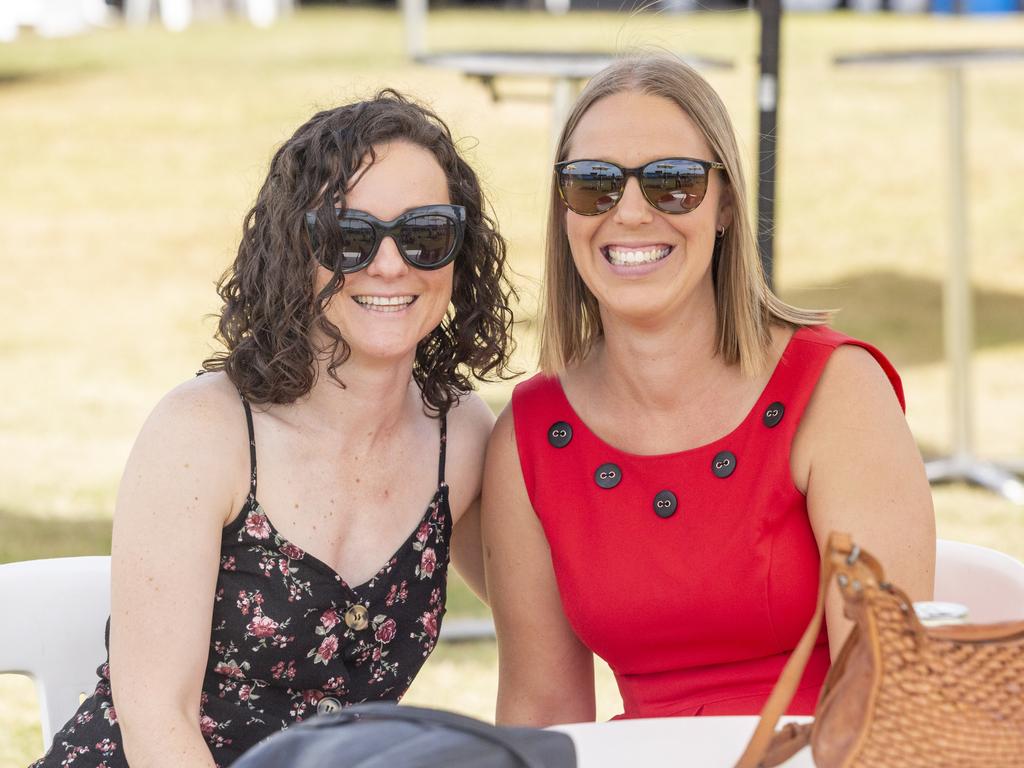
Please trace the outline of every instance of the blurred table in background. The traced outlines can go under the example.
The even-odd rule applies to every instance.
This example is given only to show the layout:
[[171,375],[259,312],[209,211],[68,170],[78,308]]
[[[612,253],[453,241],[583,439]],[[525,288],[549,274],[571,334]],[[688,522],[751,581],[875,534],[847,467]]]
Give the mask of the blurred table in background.
[[67,37],[83,33],[95,27],[107,25],[112,17],[104,0],[0,0],[0,42],[11,42],[17,38],[21,27],[29,28],[40,37],[49,38]]
[[[506,97],[498,90],[497,79],[505,77],[530,78],[545,78],[552,82],[550,129],[550,148],[555,147],[572,104],[586,81],[618,58],[615,54],[596,52],[516,51],[511,52],[482,51],[472,52],[420,53],[413,58],[417,63],[460,71],[468,77],[479,81],[487,88],[496,103]],[[697,69],[732,69],[732,61],[678,54],[682,60]]]
[[946,146],[949,177],[949,259],[945,285],[943,314],[946,360],[950,375],[950,407],[952,430],[951,451],[949,455],[926,463],[928,479],[933,483],[964,481],[990,490],[1024,507],[1024,485],[1008,467],[980,459],[974,454],[970,370],[970,359],[973,342],[973,316],[969,260],[968,209],[969,204],[968,179],[965,169],[964,67],[985,63],[1024,62],[1024,47],[884,51],[837,56],[833,61],[837,66],[928,67],[941,71],[946,82],[948,129]]

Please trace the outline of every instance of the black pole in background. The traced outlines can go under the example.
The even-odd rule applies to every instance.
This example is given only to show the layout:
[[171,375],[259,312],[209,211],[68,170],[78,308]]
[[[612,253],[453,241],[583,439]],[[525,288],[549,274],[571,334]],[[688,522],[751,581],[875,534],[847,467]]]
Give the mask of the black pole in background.
[[775,175],[777,163],[777,110],[779,98],[779,56],[780,42],[781,0],[760,0],[761,33],[760,48],[760,75],[758,87],[759,121],[758,210],[758,222],[757,237],[762,267],[769,286],[774,288],[773,261],[775,190]]

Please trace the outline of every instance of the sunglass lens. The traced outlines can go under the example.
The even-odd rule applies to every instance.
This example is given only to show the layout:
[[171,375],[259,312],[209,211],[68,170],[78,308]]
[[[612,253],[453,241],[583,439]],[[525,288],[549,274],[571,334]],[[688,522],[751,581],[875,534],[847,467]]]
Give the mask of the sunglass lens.
[[678,159],[656,161],[644,167],[641,174],[641,184],[643,192],[652,205],[667,213],[683,213],[691,211],[697,207],[703,199],[707,188],[707,173],[701,164],[690,160]]
[[421,267],[432,268],[444,264],[454,249],[457,237],[456,223],[448,217],[434,214],[424,214],[407,219],[402,226],[397,238],[399,246],[409,261]]
[[597,161],[578,161],[563,166],[559,169],[558,180],[561,195],[567,206],[576,213],[592,215],[608,211],[618,202],[623,190],[623,173],[617,166]]
[[369,222],[356,218],[342,217],[339,222],[341,230],[342,244],[338,266],[343,271],[352,271],[361,268],[368,260],[374,247],[376,236],[373,228]]

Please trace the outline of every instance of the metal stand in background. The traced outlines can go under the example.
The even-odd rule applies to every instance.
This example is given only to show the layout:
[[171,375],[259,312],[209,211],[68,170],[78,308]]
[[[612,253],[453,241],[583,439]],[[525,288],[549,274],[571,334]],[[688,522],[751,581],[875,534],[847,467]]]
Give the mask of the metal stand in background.
[[406,53],[409,58],[414,59],[426,53],[426,20],[428,9],[428,0],[399,0],[403,18],[404,44]]
[[950,174],[950,194],[949,201],[950,241],[948,269],[944,295],[944,331],[946,354],[950,372],[950,397],[952,433],[952,452],[950,456],[926,462],[928,480],[933,483],[963,481],[987,488],[1020,505],[1024,505],[1024,484],[1009,471],[995,464],[977,459],[974,454],[973,439],[970,357],[973,335],[973,310],[968,258],[969,250],[967,215],[964,191],[967,187],[965,168],[965,137],[963,107],[963,74],[960,66],[956,64],[944,67],[947,84],[947,93],[949,130],[947,139]]
[[948,220],[950,224],[949,262],[944,290],[944,335],[946,359],[950,374],[950,402],[952,425],[951,455],[925,463],[930,483],[962,481],[988,489],[1017,504],[1024,506],[1024,484],[1008,468],[978,458],[974,455],[971,410],[970,362],[973,333],[973,315],[970,285],[967,186],[965,167],[963,99],[963,65],[984,61],[1024,60],[1024,48],[1007,49],[973,49],[885,52],[838,57],[834,62],[838,65],[927,65],[940,67],[946,77],[949,132],[947,137],[948,163],[951,170]]
[[760,0],[761,31],[760,50],[760,75],[758,89],[759,120],[758,207],[757,239],[763,272],[769,287],[774,289],[774,236],[775,182],[777,162],[777,124],[779,85],[779,62],[781,19],[781,0]]

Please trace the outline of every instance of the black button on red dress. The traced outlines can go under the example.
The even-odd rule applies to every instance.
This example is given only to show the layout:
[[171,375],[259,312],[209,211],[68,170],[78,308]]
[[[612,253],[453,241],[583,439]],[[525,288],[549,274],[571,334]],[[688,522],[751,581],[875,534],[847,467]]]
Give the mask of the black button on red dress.
[[573,432],[571,425],[563,421],[558,421],[550,426],[547,434],[549,443],[556,448],[563,448],[572,440]]
[[785,408],[784,404],[780,402],[774,402],[765,409],[763,416],[763,422],[765,426],[772,428],[779,424],[784,416]]
[[661,490],[654,498],[653,506],[656,514],[662,518],[668,518],[675,514],[678,504],[676,495],[671,490]]
[[595,483],[600,487],[604,489],[610,489],[616,487],[621,480],[621,470],[615,463],[606,463],[601,465],[595,470],[594,477]]
[[711,467],[714,475],[719,478],[727,478],[735,471],[737,462],[735,454],[730,451],[721,451],[713,458]]

